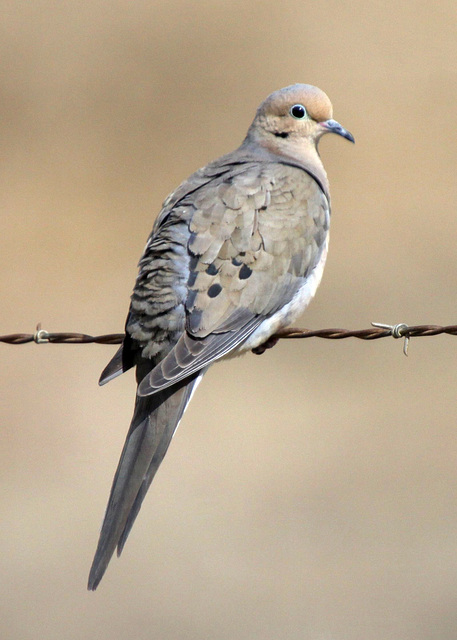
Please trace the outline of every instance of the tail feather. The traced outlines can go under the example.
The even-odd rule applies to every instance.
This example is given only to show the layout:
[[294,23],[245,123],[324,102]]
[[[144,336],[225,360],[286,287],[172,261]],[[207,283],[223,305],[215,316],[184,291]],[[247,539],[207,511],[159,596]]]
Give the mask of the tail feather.
[[123,531],[117,546],[117,555],[120,556],[131,529],[139,512],[144,498],[166,453],[171,442],[172,437],[191,398],[202,377],[204,372],[202,372],[185,387],[185,396],[182,400],[180,407],[180,412],[173,419],[171,423],[175,425],[171,434],[166,429],[158,445],[137,495],[131,509]]
[[99,384],[103,385],[125,372],[134,366],[134,359],[133,355],[134,351],[131,345],[132,340],[128,333],[125,336],[121,345],[102,373],[99,380]]
[[89,576],[88,588],[92,591],[96,589],[105,572],[109,562],[117,546],[119,556],[141,506],[142,501],[167,450],[175,430],[200,376],[197,374],[177,385],[163,390],[152,396],[142,397],[137,396],[134,414],[113,482],[96,552]]

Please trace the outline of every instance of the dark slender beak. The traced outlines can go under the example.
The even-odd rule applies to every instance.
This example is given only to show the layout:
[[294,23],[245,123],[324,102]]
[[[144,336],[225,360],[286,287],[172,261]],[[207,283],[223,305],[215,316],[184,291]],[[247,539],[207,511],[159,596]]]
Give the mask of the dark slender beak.
[[331,119],[326,121],[320,122],[320,125],[324,128],[325,132],[335,133],[343,137],[353,143],[355,142],[353,135],[347,130],[340,125],[337,121]]

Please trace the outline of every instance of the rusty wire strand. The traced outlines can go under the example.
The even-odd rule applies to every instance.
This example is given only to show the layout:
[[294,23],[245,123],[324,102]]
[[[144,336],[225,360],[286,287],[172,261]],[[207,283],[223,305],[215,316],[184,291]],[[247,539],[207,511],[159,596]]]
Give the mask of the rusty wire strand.
[[[350,330],[338,328],[334,328],[313,330],[297,328],[287,328],[277,333],[272,339],[298,339],[314,337],[333,340],[349,338],[356,338],[362,340],[373,340],[388,337],[409,339],[413,337],[425,337],[443,334],[452,335],[457,335],[457,325],[442,326],[438,325],[406,325],[402,323],[395,325],[380,325],[374,322],[375,326],[366,329]],[[36,343],[77,344],[92,343],[113,345],[122,343],[124,335],[120,333],[95,336],[81,333],[59,332],[50,332],[43,330],[39,324],[35,333],[19,333],[0,336],[0,342],[17,345],[32,342]]]

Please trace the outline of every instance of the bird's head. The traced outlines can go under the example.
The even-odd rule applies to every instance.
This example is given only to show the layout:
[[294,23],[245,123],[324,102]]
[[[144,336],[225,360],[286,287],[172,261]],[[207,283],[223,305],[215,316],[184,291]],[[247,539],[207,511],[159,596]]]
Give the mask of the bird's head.
[[276,153],[295,156],[315,150],[320,139],[325,133],[335,133],[354,143],[353,135],[340,125],[333,117],[333,108],[328,96],[318,88],[308,84],[294,84],[271,94],[259,107],[253,122],[248,132],[246,140],[250,142],[255,142]]

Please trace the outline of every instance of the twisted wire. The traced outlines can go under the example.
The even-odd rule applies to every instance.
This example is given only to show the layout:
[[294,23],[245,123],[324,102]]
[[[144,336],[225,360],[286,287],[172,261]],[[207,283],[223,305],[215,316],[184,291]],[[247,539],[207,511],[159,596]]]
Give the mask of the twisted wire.
[[[277,340],[282,339],[291,339],[316,338],[335,340],[354,338],[362,340],[374,340],[387,337],[401,338],[426,337],[443,334],[457,336],[457,325],[442,326],[438,325],[407,325],[402,323],[395,325],[381,325],[377,324],[371,328],[351,330],[338,328],[319,329],[315,330],[299,328],[287,328],[277,333],[273,338]],[[121,343],[124,337],[123,333],[107,334],[95,336],[82,333],[64,332],[49,332],[43,329],[38,325],[35,333],[18,333],[0,336],[0,342],[13,345],[30,343],[77,344],[93,343],[113,345]]]

